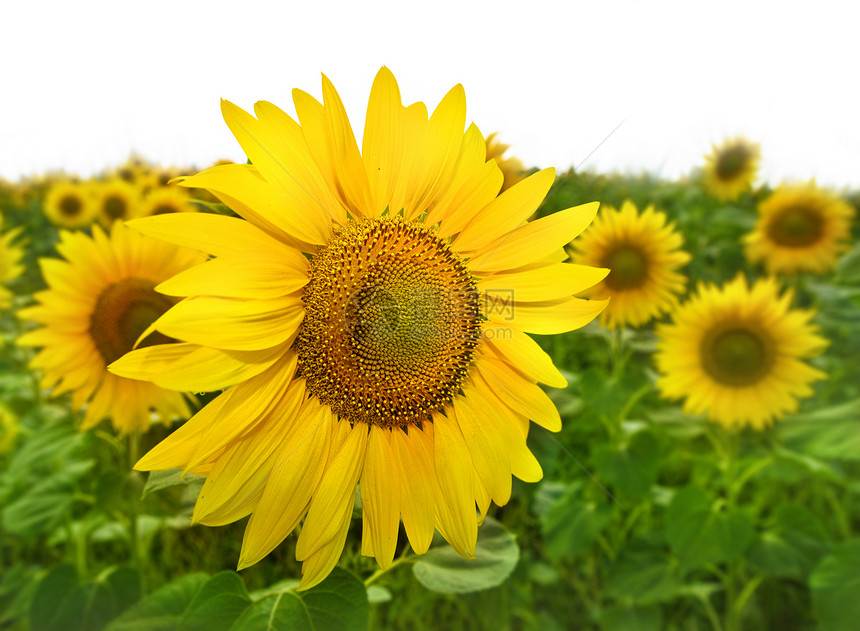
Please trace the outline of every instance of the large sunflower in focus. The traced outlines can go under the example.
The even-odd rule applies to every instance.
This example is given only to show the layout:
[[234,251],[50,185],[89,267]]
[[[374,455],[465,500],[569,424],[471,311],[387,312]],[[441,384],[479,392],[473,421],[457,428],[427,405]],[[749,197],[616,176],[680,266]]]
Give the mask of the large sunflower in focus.
[[98,208],[92,193],[91,185],[67,180],[59,180],[52,184],[45,198],[43,206],[43,211],[51,223],[57,226],[68,228],[80,228],[90,225],[96,218],[98,214]]
[[814,312],[790,309],[792,291],[786,291],[780,297],[778,284],[773,278],[761,279],[750,288],[744,276],[740,275],[721,289],[711,284],[700,284],[696,295],[674,312],[672,324],[658,325],[656,333],[659,339],[655,358],[661,376],[657,384],[663,395],[671,399],[685,398],[684,410],[693,414],[707,412],[709,418],[727,427],[742,427],[748,425],[760,430],[785,413],[797,411],[797,398],[812,395],[811,383],[826,376],[803,360],[816,356],[826,347],[827,341],[816,334],[817,328],[810,323]]
[[761,157],[761,150],[759,145],[753,143],[742,137],[726,140],[720,147],[714,146],[711,154],[705,157],[706,162],[703,171],[702,184],[708,193],[720,201],[734,201],[743,193],[749,191],[755,179]]
[[[42,327],[24,334],[18,340],[18,345],[42,347],[29,365],[42,372],[41,387],[53,389],[53,397],[71,391],[73,408],[87,408],[81,429],[89,429],[108,416],[120,434],[149,428],[151,407],[166,421],[176,417],[188,418],[190,411],[182,395],[147,382],[119,377],[106,371],[106,366],[130,350],[151,323],[175,303],[175,299],[155,292],[153,287],[164,280],[204,259],[199,253],[143,236],[116,222],[109,236],[95,225],[92,238],[81,232],[62,231],[57,249],[64,259],[41,259],[40,264],[48,289],[35,294],[38,305],[19,311],[20,317],[39,323]],[[148,335],[142,342],[143,346],[170,341],[162,335]],[[186,345],[167,346],[179,354]]]
[[[425,553],[436,529],[466,558],[474,555],[478,524],[492,502],[507,503],[513,475],[527,481],[539,480],[542,470],[525,444],[530,419],[554,431],[560,430],[559,413],[537,382],[563,388],[565,380],[527,333],[552,334],[579,328],[599,314],[605,303],[571,297],[602,279],[606,271],[566,264],[563,246],[591,222],[598,204],[587,204],[526,224],[554,181],[554,171],[544,169],[498,196],[503,177],[495,161],[486,161],[485,139],[473,124],[464,132],[466,113],[463,86],[452,88],[429,118],[423,102],[404,107],[393,75],[385,67],[377,74],[370,96],[361,152],[335,87],[323,76],[323,104],[298,89],[293,92],[298,122],[268,102],[256,103],[256,118],[226,101],[221,105],[225,120],[254,165],[215,166],[183,181],[186,186],[208,188],[244,219],[195,212],[140,219],[131,224],[142,232],[209,252],[215,258],[158,286],[161,292],[185,298],[155,323],[157,331],[209,353],[207,389],[229,388],[137,463],[142,471],[178,467],[208,476],[192,515],[195,522],[219,526],[249,516],[238,566],[253,565],[277,546],[304,519],[295,554],[303,564],[302,590],[320,582],[337,562],[347,535],[357,483],[363,500],[362,550],[386,569],[393,560],[401,519],[414,552]],[[171,346],[132,351],[112,367],[117,373],[193,390],[201,389]]]
[[[11,305],[12,293],[2,285],[17,278],[23,273],[24,269],[22,262],[24,251],[17,239],[21,235],[23,228],[19,227],[0,234],[0,308],[7,308]],[[2,216],[0,216],[0,228],[2,228]]]
[[600,316],[600,323],[611,329],[627,326],[639,327],[677,305],[677,295],[683,292],[686,280],[677,270],[684,266],[692,257],[680,249],[684,238],[667,219],[665,214],[649,206],[640,214],[633,202],[625,201],[619,210],[609,205],[603,205],[595,221],[582,236],[571,244],[572,258],[574,263],[611,269],[605,280],[585,293],[594,298],[611,298],[609,305]]
[[759,205],[759,218],[752,232],[744,236],[745,251],[747,258],[754,263],[763,262],[768,272],[778,274],[791,274],[799,272],[823,273],[833,268],[839,256],[850,248],[846,242],[850,236],[851,221],[855,212],[852,206],[834,194],[819,188],[812,182],[808,184],[780,187]]

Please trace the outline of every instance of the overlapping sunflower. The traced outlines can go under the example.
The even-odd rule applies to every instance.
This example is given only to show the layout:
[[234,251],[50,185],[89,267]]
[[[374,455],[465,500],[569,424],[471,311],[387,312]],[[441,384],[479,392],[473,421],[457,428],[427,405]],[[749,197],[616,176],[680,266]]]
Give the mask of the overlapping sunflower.
[[[116,373],[190,391],[227,389],[136,464],[142,471],[177,467],[207,476],[192,519],[210,526],[249,517],[239,563],[242,568],[261,560],[304,519],[295,554],[303,564],[302,590],[320,582],[337,562],[347,535],[356,487],[360,487],[364,523],[362,550],[385,568],[392,563],[401,519],[414,552],[425,553],[436,529],[466,558],[474,555],[478,524],[491,503],[508,502],[512,475],[527,481],[539,480],[542,470],[526,445],[530,419],[554,432],[561,428],[558,412],[538,383],[562,388],[566,382],[528,333],[554,334],[582,327],[603,309],[606,301],[577,299],[572,296],[602,280],[607,271],[566,263],[565,245],[591,222],[598,208],[594,202],[527,223],[555,179],[553,169],[541,170],[499,195],[504,177],[494,159],[487,161],[485,140],[474,123],[464,132],[466,114],[463,87],[452,88],[429,118],[423,102],[404,107],[393,75],[383,67],[372,87],[360,151],[338,93],[324,76],[322,104],[300,89],[293,92],[298,122],[270,103],[257,102],[254,116],[224,101],[223,117],[253,164],[216,166],[183,180],[183,186],[207,188],[244,219],[201,213],[184,213],[139,219],[130,224],[143,233],[210,253],[212,259],[157,286],[160,292],[183,299],[156,321],[152,328],[184,344],[137,349],[111,366]],[[206,368],[190,374],[192,356]]]

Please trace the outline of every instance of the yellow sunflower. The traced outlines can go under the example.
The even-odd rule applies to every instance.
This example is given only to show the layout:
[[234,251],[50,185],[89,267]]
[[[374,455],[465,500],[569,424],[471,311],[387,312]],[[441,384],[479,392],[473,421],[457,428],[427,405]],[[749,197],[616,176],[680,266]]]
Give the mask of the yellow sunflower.
[[726,140],[720,147],[714,146],[711,154],[706,156],[702,182],[705,190],[719,201],[734,201],[743,193],[749,191],[756,177],[761,156],[760,146],[749,141],[742,137]]
[[139,216],[140,192],[136,186],[118,178],[114,178],[108,181],[96,183],[94,189],[95,202],[100,223],[106,228],[110,228],[115,221],[125,221]]
[[572,258],[574,263],[611,269],[605,280],[585,293],[594,298],[611,298],[608,307],[600,316],[601,324],[611,329],[627,326],[639,327],[675,307],[677,303],[677,295],[684,291],[686,278],[677,271],[691,259],[690,255],[680,249],[684,239],[673,223],[667,223],[666,214],[648,206],[641,214],[630,200],[623,202],[620,210],[608,205],[603,205],[595,221],[582,236],[571,244]]
[[501,143],[495,138],[498,132],[494,132],[486,138],[486,160],[495,160],[503,174],[504,178],[501,190],[504,191],[512,186],[526,177],[526,169],[523,164],[518,158],[511,156],[504,158],[503,155],[510,147],[510,145]]
[[[25,269],[22,263],[24,251],[20,241],[16,243],[16,239],[21,235],[23,228],[19,227],[0,235],[0,308],[10,308],[13,294],[2,285],[19,277]],[[0,228],[3,224],[0,220]]]
[[97,217],[99,211],[90,183],[75,182],[68,180],[59,180],[52,185],[47,194],[43,206],[43,211],[51,223],[58,226],[68,228],[80,228],[90,225]]
[[[57,250],[65,259],[41,259],[40,264],[48,289],[34,294],[38,304],[20,311],[19,316],[45,326],[21,335],[17,344],[42,348],[29,365],[42,372],[42,388],[53,388],[53,397],[71,391],[74,409],[86,408],[82,429],[93,427],[106,417],[110,418],[116,430],[122,434],[147,429],[150,423],[150,409],[154,409],[165,422],[175,417],[188,418],[190,410],[182,394],[167,390],[147,382],[123,378],[107,372],[106,366],[131,349],[148,326],[177,301],[154,291],[153,286],[205,259],[201,254],[143,236],[115,222],[109,235],[94,225],[92,238],[81,232],[61,231]],[[170,341],[162,335],[156,334],[143,338],[142,346]],[[186,345],[176,345],[177,353]]]
[[696,295],[674,312],[672,323],[658,325],[656,363],[662,376],[657,383],[662,395],[670,399],[686,398],[683,409],[692,414],[707,412],[709,418],[727,427],[742,427],[748,425],[760,430],[798,407],[797,398],[812,396],[811,383],[826,376],[802,360],[821,354],[828,342],[816,334],[818,328],[810,322],[815,312],[789,309],[793,294],[790,289],[779,296],[779,286],[774,278],[760,279],[750,288],[744,276],[740,274],[721,289],[711,284],[700,284]]
[[832,193],[818,188],[813,181],[807,184],[781,187],[759,204],[759,218],[752,232],[744,236],[745,254],[751,263],[763,262],[769,274],[791,274],[800,272],[823,273],[833,268],[840,255],[851,247],[845,242],[850,238],[851,222],[855,212],[851,205]]
[[197,212],[197,207],[191,201],[190,196],[186,190],[178,187],[164,187],[154,188],[146,195],[141,204],[139,210],[139,215],[143,217],[148,216],[181,212]]
[[218,165],[184,180],[184,186],[208,188],[244,219],[204,213],[184,213],[137,219],[131,225],[142,232],[209,252],[215,258],[158,286],[161,292],[185,298],[152,326],[162,334],[185,341],[208,370],[189,372],[190,356],[159,346],[134,351],[111,366],[116,373],[193,391],[230,387],[138,462],[138,470],[179,468],[208,476],[193,513],[193,522],[219,526],[249,516],[239,562],[240,569],[254,564],[276,547],[304,520],[295,555],[303,564],[302,590],[321,582],[337,562],[346,539],[357,483],[363,500],[362,552],[386,568],[392,563],[401,519],[414,552],[426,552],[436,528],[463,557],[474,556],[478,524],[490,505],[508,502],[512,475],[530,482],[541,478],[541,468],[525,444],[530,419],[553,431],[560,430],[560,415],[537,382],[563,388],[565,380],[527,333],[552,334],[579,328],[596,316],[605,304],[571,297],[604,277],[605,271],[566,264],[563,246],[591,222],[598,204],[587,204],[526,224],[555,179],[553,169],[542,170],[499,195],[503,175],[494,161],[486,161],[485,140],[474,123],[464,132],[466,108],[463,86],[453,87],[429,118],[423,102],[404,107],[393,75],[383,67],[371,89],[361,152],[337,92],[323,76],[323,104],[299,89],[293,92],[298,122],[267,101],[255,104],[256,118],[228,102],[221,102],[224,119],[253,164]]

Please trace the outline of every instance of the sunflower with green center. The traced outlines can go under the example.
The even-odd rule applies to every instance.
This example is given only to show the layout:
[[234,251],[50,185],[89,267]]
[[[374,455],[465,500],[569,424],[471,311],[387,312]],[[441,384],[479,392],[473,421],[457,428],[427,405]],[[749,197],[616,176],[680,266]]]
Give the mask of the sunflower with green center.
[[817,327],[810,322],[815,312],[790,308],[793,292],[789,290],[780,295],[777,281],[772,278],[760,279],[750,288],[745,277],[740,274],[721,289],[711,284],[700,284],[696,295],[674,312],[672,323],[658,325],[656,332],[659,339],[655,359],[661,377],[656,384],[664,397],[675,400],[685,398],[684,410],[692,414],[707,413],[708,417],[728,428],[749,426],[761,430],[786,413],[797,411],[797,398],[812,396],[811,383],[826,376],[803,360],[819,355],[829,343],[817,334]]
[[689,262],[691,256],[682,250],[683,237],[667,219],[666,215],[650,206],[640,213],[632,202],[627,199],[618,210],[610,205],[602,205],[597,218],[584,234],[570,245],[572,260],[578,264],[611,270],[602,282],[585,293],[592,298],[611,299],[608,306],[600,316],[600,323],[612,330],[626,326],[639,327],[677,306],[677,295],[684,291],[686,278],[677,271]]
[[50,222],[57,226],[67,228],[81,228],[90,225],[98,216],[99,210],[94,197],[91,184],[64,180],[59,180],[52,184],[44,200],[43,209],[44,213]]
[[192,391],[228,389],[139,461],[140,470],[178,468],[207,476],[192,521],[215,526],[249,517],[238,567],[250,567],[274,549],[303,521],[295,553],[303,564],[301,590],[321,582],[338,561],[347,536],[357,484],[363,501],[362,551],[387,569],[393,561],[401,519],[414,552],[425,553],[437,529],[463,557],[474,557],[478,525],[492,503],[505,504],[510,496],[512,475],[529,482],[541,479],[541,468],[526,445],[530,419],[554,432],[560,429],[559,413],[537,382],[564,388],[565,380],[528,333],[555,334],[579,328],[594,318],[606,304],[572,297],[602,279],[606,271],[568,264],[563,246],[590,223],[598,207],[594,202],[527,223],[555,179],[552,168],[536,173],[500,195],[503,176],[494,160],[486,161],[485,140],[474,123],[464,132],[466,113],[463,86],[453,87],[430,116],[420,101],[404,108],[394,76],[384,67],[373,82],[360,151],[340,98],[329,80],[323,76],[323,104],[299,89],[293,92],[298,122],[268,102],[257,102],[254,117],[228,102],[221,102],[224,119],[253,164],[218,165],[184,180],[182,185],[209,189],[244,219],[205,213],[184,213],[139,219],[130,224],[141,232],[209,252],[214,258],[159,285],[158,291],[184,299],[152,325],[162,334],[184,341],[207,370],[189,372],[190,356],[166,345],[135,350],[110,367],[119,374]]
[[739,198],[741,194],[749,191],[756,177],[761,157],[761,150],[759,145],[751,142],[742,137],[726,140],[720,147],[714,146],[711,154],[705,157],[706,163],[703,169],[702,183],[707,193],[720,201],[733,201]]
[[161,187],[153,188],[144,198],[139,209],[139,215],[142,217],[183,212],[197,212],[197,207],[191,202],[191,198],[186,190],[178,187]]
[[496,138],[498,132],[494,132],[486,138],[486,160],[495,160],[503,174],[504,178],[501,190],[504,191],[508,189],[512,186],[526,177],[526,169],[523,164],[518,158],[511,156],[504,158],[504,155],[511,145],[500,143]]
[[[108,372],[105,367],[132,349],[152,322],[178,301],[157,292],[153,288],[166,279],[204,260],[200,253],[140,235],[116,221],[108,235],[95,225],[92,237],[80,232],[61,231],[57,250],[64,259],[44,258],[38,261],[48,288],[33,295],[38,304],[20,311],[19,317],[44,325],[22,335],[17,342],[21,346],[41,347],[29,366],[42,372],[41,388],[53,388],[53,397],[70,391],[74,409],[86,408],[81,429],[90,429],[107,416],[120,434],[148,429],[153,408],[165,423],[175,417],[188,418],[190,410],[182,394],[145,382],[120,377]],[[160,333],[144,337],[138,347],[171,341]],[[187,370],[205,370],[205,366],[193,366]],[[184,345],[175,345],[178,354]]]
[[855,212],[852,206],[831,192],[818,188],[813,181],[807,184],[781,187],[759,204],[757,221],[752,232],[743,237],[746,258],[753,263],[762,263],[770,274],[793,274],[803,272],[822,274],[833,268],[841,254],[850,248],[847,242],[851,235],[851,222]]
[[[24,255],[24,250],[17,238],[21,235],[23,228],[19,227],[10,230],[0,235],[0,308],[10,308],[13,294],[2,285],[19,277],[25,269],[22,263]],[[0,228],[2,228],[2,216],[0,216]]]
[[109,229],[115,221],[125,221],[139,216],[139,208],[141,195],[138,187],[119,178],[95,183],[94,188],[94,195],[99,221],[104,227]]

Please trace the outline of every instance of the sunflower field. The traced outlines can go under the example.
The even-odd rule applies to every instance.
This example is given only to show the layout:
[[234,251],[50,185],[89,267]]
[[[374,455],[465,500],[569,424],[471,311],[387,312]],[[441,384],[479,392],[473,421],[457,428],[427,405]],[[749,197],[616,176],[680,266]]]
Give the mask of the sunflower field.
[[95,177],[56,173],[0,184],[0,629],[27,631],[486,630],[855,630],[860,627],[860,249],[856,219],[860,193],[830,190],[810,180],[771,186],[757,180],[763,148],[743,137],[726,139],[677,182],[651,176],[526,168],[500,140],[467,123],[463,87],[455,86],[431,113],[423,103],[403,104],[395,77],[383,67],[372,86],[365,127],[357,141],[335,87],[323,76],[323,102],[294,90],[295,119],[264,100],[250,113],[223,101],[223,118],[248,157],[247,164],[221,162],[204,169],[154,165],[139,156]]

